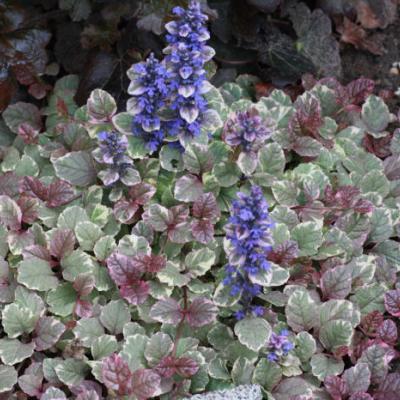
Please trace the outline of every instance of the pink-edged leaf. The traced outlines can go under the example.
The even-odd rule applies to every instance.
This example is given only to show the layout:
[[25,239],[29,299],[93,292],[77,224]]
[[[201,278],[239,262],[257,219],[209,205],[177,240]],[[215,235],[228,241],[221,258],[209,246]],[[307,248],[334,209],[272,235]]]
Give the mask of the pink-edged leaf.
[[377,337],[386,343],[390,345],[396,345],[398,338],[398,332],[396,324],[394,321],[388,319],[382,322],[382,324],[378,327],[377,332]]
[[79,385],[73,386],[69,388],[72,393],[77,396],[82,393],[94,391],[95,392],[100,396],[102,395],[102,387],[98,382],[91,380],[83,380]]
[[216,306],[212,301],[205,298],[195,298],[192,302],[188,310],[186,315],[186,319],[189,325],[193,328],[201,327],[210,323],[214,321],[216,317],[218,310]]
[[314,136],[317,132],[319,127],[323,124],[321,107],[319,99],[315,96],[310,93],[306,93],[302,96],[298,97],[294,104],[296,109],[296,111],[294,115],[289,123],[289,129],[295,132],[300,128],[300,133],[303,135],[309,135]]
[[144,205],[149,202],[156,192],[156,188],[153,186],[147,183],[143,182],[141,182],[130,187],[129,194],[130,200],[132,200],[135,204],[140,205]]
[[35,350],[40,351],[49,349],[56,344],[61,336],[65,330],[65,326],[61,322],[54,318],[45,316],[39,319],[36,325],[35,330],[35,336],[34,340],[35,346]]
[[214,234],[214,225],[210,220],[204,219],[195,219],[191,224],[192,233],[194,238],[199,242],[205,244],[209,243],[213,238]]
[[391,290],[386,292],[384,298],[385,307],[388,312],[392,315],[398,317],[400,317],[400,289],[395,289],[397,290]]
[[123,199],[115,203],[113,210],[115,218],[120,222],[126,224],[131,223],[134,216],[139,207],[135,202],[131,202],[124,199]]
[[18,384],[22,391],[26,394],[35,398],[40,398],[42,394],[42,390],[43,376],[39,374],[29,374],[25,373],[25,374],[19,377],[18,380]]
[[93,306],[91,302],[87,300],[85,300],[79,299],[76,303],[75,308],[75,312],[79,317],[84,318],[90,318],[93,314]]
[[163,269],[166,265],[166,260],[165,256],[140,254],[133,257],[132,263],[137,270],[142,270],[148,273],[153,273],[153,274],[157,273]]
[[361,327],[365,334],[370,336],[374,336],[379,326],[383,323],[384,319],[383,315],[380,311],[375,310],[364,316],[361,321]]
[[374,392],[374,400],[399,400],[400,386],[400,375],[399,371],[394,373],[391,373],[387,375],[385,379],[381,382],[376,392]]
[[375,138],[371,135],[365,134],[362,140],[362,145],[368,152],[372,153],[381,159],[385,158],[384,163],[385,174],[389,180],[393,180],[387,175],[386,170],[385,162],[391,154],[391,143],[393,135],[389,133],[385,137]]
[[38,140],[39,132],[39,130],[33,127],[28,123],[21,123],[18,127],[18,136],[20,136],[25,144],[37,144]]
[[393,155],[391,156],[386,158],[383,162],[385,175],[390,181],[399,180],[400,178],[400,155]]
[[21,183],[20,188],[20,192],[28,196],[36,197],[45,202],[48,198],[48,190],[46,186],[37,178],[33,177],[24,177],[23,181]]
[[69,229],[65,229],[57,228],[53,234],[50,243],[50,254],[58,259],[60,259],[70,254],[74,250],[75,242],[75,236],[73,231]]
[[324,383],[325,388],[330,395],[332,399],[333,400],[341,400],[346,397],[348,390],[345,381],[339,377],[338,376],[330,375],[325,378]]
[[18,231],[21,227],[22,217],[22,213],[20,208],[14,200],[8,196],[0,195],[0,222],[11,230],[15,230]]
[[36,258],[51,262],[51,256],[49,250],[45,247],[38,245],[31,245],[33,246],[29,246],[23,250],[23,253],[24,259],[31,258]]
[[356,203],[358,199],[360,194],[360,190],[355,186],[347,185],[341,186],[333,190],[331,186],[327,185],[325,189],[325,205],[336,207],[348,209],[349,208],[353,208]]
[[352,394],[349,400],[374,400],[374,399],[370,394],[363,392],[358,392],[353,394]]
[[87,390],[89,391],[81,392],[76,398],[76,400],[100,400],[99,394],[94,390]]
[[131,304],[136,305],[143,304],[146,300],[149,294],[150,290],[149,284],[145,281],[140,280],[133,282],[128,286],[122,285],[120,288],[120,292],[121,296],[127,300]]
[[325,297],[329,299],[345,299],[351,290],[352,280],[352,273],[351,269],[344,265],[340,265],[336,267],[328,270],[322,275],[320,282],[321,289]]
[[76,196],[72,185],[63,180],[57,179],[49,185],[48,190],[48,195],[46,203],[47,207],[52,208],[58,207],[69,203],[76,198]]
[[123,286],[128,286],[132,283],[136,282],[141,276],[145,271],[142,265],[134,265],[131,257],[125,255],[117,252],[114,252],[107,260],[107,266],[111,277],[117,285]]
[[369,79],[361,77],[361,78],[355,80],[349,83],[344,89],[345,97],[340,99],[343,106],[351,104],[359,105],[364,102],[369,95],[373,93],[375,86],[375,82]]
[[160,377],[165,378],[171,378],[175,373],[176,372],[175,367],[175,361],[176,359],[172,356],[165,356],[160,362],[154,369]]
[[129,368],[128,364],[123,358],[116,354],[113,354],[102,360],[102,368],[101,372],[103,381],[107,388],[111,389],[115,391],[120,395],[129,395],[133,393],[132,377],[132,373]]
[[36,220],[38,217],[38,210],[39,204],[37,199],[32,197],[24,196],[23,195],[18,198],[17,203],[21,210],[22,214],[22,222],[29,224],[33,224]]
[[176,225],[171,224],[168,228],[168,238],[171,242],[176,243],[180,243],[182,244],[187,242],[188,241],[191,234],[191,226],[189,222],[183,222]]
[[89,295],[92,291],[95,285],[95,279],[92,273],[82,273],[77,276],[73,284],[73,286],[79,297],[81,297]]
[[159,388],[161,381],[160,376],[156,373],[149,369],[139,369],[134,372],[132,378],[132,391],[135,396],[140,400],[146,400],[151,397],[156,393]]
[[189,216],[189,208],[183,205],[179,205],[177,206],[171,207],[169,211],[170,213],[170,220],[169,229],[173,225],[178,225],[185,222]]
[[149,314],[151,318],[159,322],[164,323],[168,323],[174,325],[178,324],[181,320],[183,315],[181,307],[175,299],[171,298],[166,298],[161,300],[160,300],[152,306]]
[[215,223],[220,216],[220,211],[214,194],[210,192],[211,193],[205,193],[200,196],[193,204],[192,213],[194,217],[201,219],[206,219],[210,220]]
[[373,203],[366,199],[360,199],[355,203],[354,207],[354,211],[359,213],[362,214],[370,213],[374,210],[374,206]]
[[190,358],[186,357],[181,357],[183,358],[180,358],[175,361],[175,365],[176,373],[182,377],[187,378],[188,378],[194,375],[198,372],[199,368],[197,362]]
[[274,247],[272,251],[268,255],[268,259],[278,265],[283,266],[289,266],[294,259],[298,257],[298,253],[299,251],[297,242],[289,240]]
[[17,196],[20,190],[20,186],[22,181],[22,178],[18,176],[13,172],[11,171],[7,171],[9,172],[1,173],[0,176],[0,195],[5,195],[13,198]]

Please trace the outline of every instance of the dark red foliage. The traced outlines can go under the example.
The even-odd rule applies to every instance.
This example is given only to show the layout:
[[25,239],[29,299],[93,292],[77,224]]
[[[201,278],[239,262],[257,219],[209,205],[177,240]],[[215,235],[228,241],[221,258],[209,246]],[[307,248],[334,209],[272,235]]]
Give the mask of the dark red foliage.
[[342,400],[346,395],[348,391],[347,386],[344,380],[339,377],[335,376],[332,375],[325,378],[324,383],[325,388],[332,398],[332,400]]
[[172,377],[175,373],[184,378],[188,378],[192,376],[197,373],[199,367],[195,361],[191,359],[186,357],[176,358],[173,356],[167,356],[162,359],[155,369],[158,374],[163,377],[168,378]]

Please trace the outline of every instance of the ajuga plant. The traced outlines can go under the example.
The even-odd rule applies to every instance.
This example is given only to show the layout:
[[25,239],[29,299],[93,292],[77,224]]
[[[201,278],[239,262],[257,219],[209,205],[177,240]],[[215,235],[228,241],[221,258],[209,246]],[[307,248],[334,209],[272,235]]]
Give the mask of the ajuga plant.
[[[398,400],[400,381],[398,334],[400,310],[400,171],[400,123],[381,98],[374,94],[374,83],[362,77],[344,87],[334,79],[309,80],[303,93],[293,100],[278,89],[267,97],[253,98],[257,78],[243,74],[235,81],[203,92],[204,78],[201,62],[193,66],[196,80],[185,69],[181,76],[171,60],[182,56],[179,41],[191,52],[202,53],[207,35],[199,6],[193,2],[187,10],[177,9],[169,30],[170,61],[151,58],[128,71],[133,83],[127,112],[117,109],[114,98],[101,89],[94,90],[84,106],[78,107],[73,99],[79,84],[77,76],[67,76],[58,81],[43,108],[22,101],[7,107],[0,122],[0,399],[174,399],[248,383],[259,383],[266,399]],[[152,71],[157,80],[148,81],[144,71]]]

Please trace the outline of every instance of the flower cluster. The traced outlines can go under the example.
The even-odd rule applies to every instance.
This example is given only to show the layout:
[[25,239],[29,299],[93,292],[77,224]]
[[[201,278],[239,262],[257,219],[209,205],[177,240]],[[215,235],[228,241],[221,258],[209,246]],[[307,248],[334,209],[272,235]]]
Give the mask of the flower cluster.
[[158,114],[160,110],[165,106],[165,102],[170,90],[168,81],[171,75],[166,69],[165,65],[154,57],[152,53],[145,62],[135,64],[128,73],[132,80],[128,89],[128,93],[135,96],[128,101],[128,111],[133,114],[132,129],[133,135],[142,138],[151,152],[158,150],[165,136],[165,125],[161,120]]
[[131,184],[129,178],[134,170],[132,160],[125,154],[128,146],[128,142],[126,137],[115,132],[111,132],[103,131],[98,134],[99,144],[99,148],[93,152],[93,156],[99,163],[106,164],[107,168],[99,173],[99,177],[101,178],[105,185],[109,186],[120,180],[127,185]]
[[241,149],[245,152],[257,152],[262,145],[271,135],[272,131],[260,116],[258,112],[254,107],[246,111],[237,112],[230,117],[225,124],[223,134],[225,142],[231,146],[241,146]]
[[172,94],[171,109],[177,113],[176,118],[170,122],[170,134],[175,135],[180,133],[185,135],[196,136],[200,134],[203,113],[207,110],[207,103],[203,96],[209,89],[204,64],[213,57],[214,51],[211,47],[204,45],[210,36],[205,24],[207,17],[200,11],[200,4],[196,1],[192,1],[187,10],[180,7],[174,8],[173,13],[179,18],[175,21],[170,22],[165,26],[168,32],[166,39],[169,45],[164,50],[167,65],[172,74],[171,86]]
[[288,339],[289,331],[286,329],[282,329],[279,334],[272,333],[268,343],[268,350],[267,359],[270,361],[277,362],[283,357],[287,355],[294,348],[294,344]]
[[244,317],[246,313],[251,312],[257,315],[262,315],[263,311],[262,307],[251,305],[253,298],[262,292],[260,285],[253,283],[252,278],[258,274],[270,270],[271,267],[267,257],[272,248],[271,241],[271,228],[275,225],[269,215],[267,202],[264,198],[261,188],[257,186],[252,186],[250,194],[238,193],[238,199],[232,202],[232,207],[231,216],[225,229],[227,238],[230,242],[232,246],[232,250],[229,255],[228,262],[225,268],[225,277],[223,283],[230,287],[230,292],[232,296],[238,296],[240,293],[240,303],[243,308],[236,313],[236,317],[240,319]]

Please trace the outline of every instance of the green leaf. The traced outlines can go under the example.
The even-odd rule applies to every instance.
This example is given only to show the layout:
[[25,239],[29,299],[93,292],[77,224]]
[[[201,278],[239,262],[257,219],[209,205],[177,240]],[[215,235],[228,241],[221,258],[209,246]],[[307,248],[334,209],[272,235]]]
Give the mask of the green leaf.
[[123,133],[124,134],[131,134],[132,130],[132,121],[133,117],[128,113],[126,112],[122,112],[113,116],[112,119],[113,124],[119,132]]
[[298,201],[297,199],[300,192],[296,184],[290,181],[282,180],[273,183],[271,188],[274,196],[278,203],[281,205],[290,207],[298,205]]
[[12,390],[14,385],[17,383],[18,377],[17,371],[16,371],[14,367],[10,366],[2,365],[0,367],[0,393],[6,392]]
[[13,365],[18,363],[28,358],[33,354],[35,346],[33,342],[29,343],[23,343],[18,340],[14,339],[9,339],[5,338],[0,340],[0,358],[4,364],[9,365]]
[[384,101],[379,97],[374,95],[370,95],[366,100],[362,108],[361,115],[362,119],[366,126],[369,133],[376,138],[382,137],[382,133],[386,128],[390,121],[390,113],[388,108]]
[[258,161],[257,155],[255,153],[241,152],[237,160],[237,164],[243,174],[247,176],[251,175],[256,169]]
[[94,183],[96,179],[96,172],[92,158],[89,153],[82,151],[78,151],[74,152],[71,152],[63,156],[56,159],[53,163],[57,176],[73,185],[84,187]]
[[92,251],[96,242],[103,236],[103,233],[99,226],[94,223],[89,221],[83,222],[78,222],[75,229],[75,233],[80,245],[83,250],[88,251]]
[[67,208],[59,215],[57,223],[57,227],[67,229],[74,231],[78,223],[78,222],[82,222],[89,221],[89,218],[86,212],[82,207],[78,206],[72,206]]
[[8,227],[12,230],[16,230],[20,229],[20,226],[22,218],[22,213],[17,203],[9,197],[1,195],[0,198],[0,221],[4,226]]
[[163,145],[159,153],[159,157],[162,168],[168,171],[173,172],[178,172],[183,170],[183,164],[182,155],[179,149],[172,147],[168,145]]
[[183,155],[183,160],[185,169],[194,174],[200,175],[210,170],[212,166],[213,162],[213,156],[210,157],[210,151],[208,146],[200,144],[194,143],[187,146]]
[[63,272],[63,278],[68,281],[74,282],[78,275],[85,273],[93,273],[94,263],[92,259],[89,255],[79,248],[75,250],[70,254],[62,258],[60,264],[62,268]]
[[252,383],[261,385],[265,390],[270,391],[279,383],[282,377],[282,371],[279,365],[264,358],[262,358],[257,364],[253,372]]
[[363,316],[373,311],[385,312],[384,301],[384,295],[387,289],[383,285],[379,284],[374,284],[369,286],[358,288],[354,295],[350,298],[354,303],[358,305],[361,312]]
[[18,276],[17,278],[18,282],[33,290],[44,291],[56,288],[58,285],[58,279],[52,270],[48,262],[40,259],[33,258],[21,261],[18,266]]
[[218,357],[214,357],[216,358],[212,359],[208,366],[208,372],[211,377],[215,379],[227,381],[231,380],[230,379],[230,375],[227,368],[226,364],[226,360],[222,360],[222,359]]
[[376,207],[373,211],[370,220],[371,228],[367,240],[368,243],[379,243],[383,242],[389,238],[394,235],[393,228],[393,223],[391,213],[388,209],[384,208],[380,208]]
[[134,371],[141,368],[145,368],[147,364],[145,356],[145,350],[147,345],[149,341],[148,337],[143,334],[135,334],[127,337],[124,343],[122,350],[120,354],[123,359],[127,362],[131,371]]
[[344,373],[342,377],[346,383],[350,395],[359,392],[367,392],[370,385],[371,375],[369,368],[367,363],[359,362],[353,367],[348,369]]
[[377,193],[384,198],[389,194],[390,190],[390,183],[382,171],[378,170],[372,170],[363,175],[359,185],[361,192],[365,194],[373,192]]
[[71,358],[64,360],[55,367],[56,373],[61,382],[69,386],[76,386],[80,384],[84,380],[86,375],[89,371],[89,366],[83,361],[76,359]]
[[2,322],[4,330],[7,334],[9,338],[15,338],[24,333],[28,334],[34,330],[37,321],[40,315],[34,315],[30,309],[21,306],[15,303],[13,303],[4,307],[2,314]]
[[111,254],[116,247],[116,243],[114,238],[110,235],[106,235],[106,236],[101,237],[96,243],[93,249],[95,255],[98,260],[103,261],[107,259]]
[[283,172],[285,167],[286,162],[284,153],[280,145],[276,143],[268,143],[262,147],[262,148],[259,152],[259,158],[258,169],[263,172],[276,176],[280,176]]
[[366,363],[370,372],[371,382],[372,384],[381,383],[386,376],[388,372],[388,364],[387,357],[388,353],[392,351],[391,349],[387,347],[380,344],[374,344],[363,351],[362,356],[358,359],[358,363]]
[[216,256],[214,252],[208,248],[205,247],[198,250],[194,250],[189,253],[186,257],[185,262],[186,269],[188,269],[191,275],[195,277],[204,275],[215,263]]
[[341,359],[336,359],[332,356],[321,354],[316,354],[312,356],[310,363],[312,368],[312,374],[316,377],[322,382],[327,376],[334,375],[338,375],[342,373],[344,369],[344,363]]
[[316,351],[316,342],[313,336],[306,332],[300,332],[296,337],[295,344],[296,342],[295,351],[296,354],[303,363],[307,362],[312,356]]
[[117,341],[115,337],[111,335],[101,335],[92,342],[91,348],[91,352],[94,360],[98,360],[107,356],[117,351],[118,349],[118,345]]
[[245,385],[250,383],[253,372],[255,368],[252,362],[247,359],[243,357],[239,357],[234,363],[233,365],[231,374],[233,382],[237,385]]
[[49,387],[44,393],[41,397],[41,400],[66,400],[67,398],[64,392],[59,389],[53,387]]
[[16,165],[15,170],[16,175],[23,177],[26,176],[38,176],[39,172],[39,167],[33,158],[25,154],[24,154]]
[[318,312],[318,306],[306,290],[296,290],[290,295],[285,311],[286,315],[288,324],[295,332],[308,331],[314,326],[315,322],[315,318]]
[[168,335],[161,332],[158,332],[152,336],[146,346],[144,355],[150,367],[154,367],[166,356],[172,351],[173,347],[173,343],[171,339]]
[[177,200],[185,202],[191,202],[197,200],[203,193],[203,187],[202,183],[199,178],[192,174],[188,174],[183,176],[176,181],[174,192],[174,196]]
[[97,122],[108,122],[115,113],[117,109],[116,103],[114,99],[110,94],[105,91],[101,89],[94,89],[91,93],[89,98],[87,102],[87,112],[90,117]]
[[288,280],[290,276],[288,270],[284,269],[273,263],[271,263],[271,269],[272,275],[271,279],[269,283],[269,286],[273,287],[274,286],[280,286],[286,283]]
[[317,253],[318,249],[321,245],[323,241],[322,228],[321,224],[314,222],[310,221],[301,223],[292,230],[291,235],[292,240],[297,241],[299,248],[299,256],[311,256]]
[[23,123],[27,123],[35,129],[40,130],[42,125],[41,122],[41,117],[39,109],[34,104],[22,102],[18,102],[8,106],[3,112],[2,116],[6,124],[10,129],[13,133],[18,133],[18,129],[19,125]]
[[333,351],[342,346],[349,346],[351,342],[353,335],[353,328],[350,322],[343,320],[334,320],[328,322],[321,327],[319,338],[324,347],[329,351]]
[[131,320],[131,317],[128,306],[126,304],[123,300],[116,300],[110,302],[102,308],[100,315],[100,320],[103,325],[110,333],[114,334],[118,334],[122,333],[124,325]]
[[310,384],[305,380],[301,378],[295,377],[286,379],[282,380],[280,384],[274,390],[274,396],[273,394],[275,400],[289,400],[298,396],[308,399],[313,399],[313,392]]
[[104,334],[104,328],[100,323],[98,318],[94,317],[92,318],[83,318],[78,321],[73,331],[74,334],[77,340],[78,338],[84,347],[91,347],[95,340],[100,336]]
[[222,350],[226,348],[228,344],[232,342],[234,338],[232,331],[228,326],[218,323],[210,329],[207,335],[208,342],[217,350]]
[[271,334],[271,328],[269,324],[266,320],[259,318],[246,318],[239,321],[235,324],[234,331],[238,338],[241,343],[246,346],[250,349],[254,351],[259,351],[268,341]]
[[50,291],[47,296],[47,302],[50,307],[50,311],[55,314],[61,316],[65,317],[72,314],[75,304],[77,300],[77,296],[75,291],[71,283],[65,283],[60,285],[55,289]]
[[228,187],[232,186],[237,183],[240,177],[241,172],[236,163],[230,162],[223,162],[215,165],[213,169],[213,174],[216,178],[221,187]]
[[360,313],[351,301],[345,300],[335,300],[333,299],[323,303],[320,307],[319,312],[319,317],[320,327],[330,321],[337,320],[345,320],[351,323],[352,327],[356,327],[360,322]]

